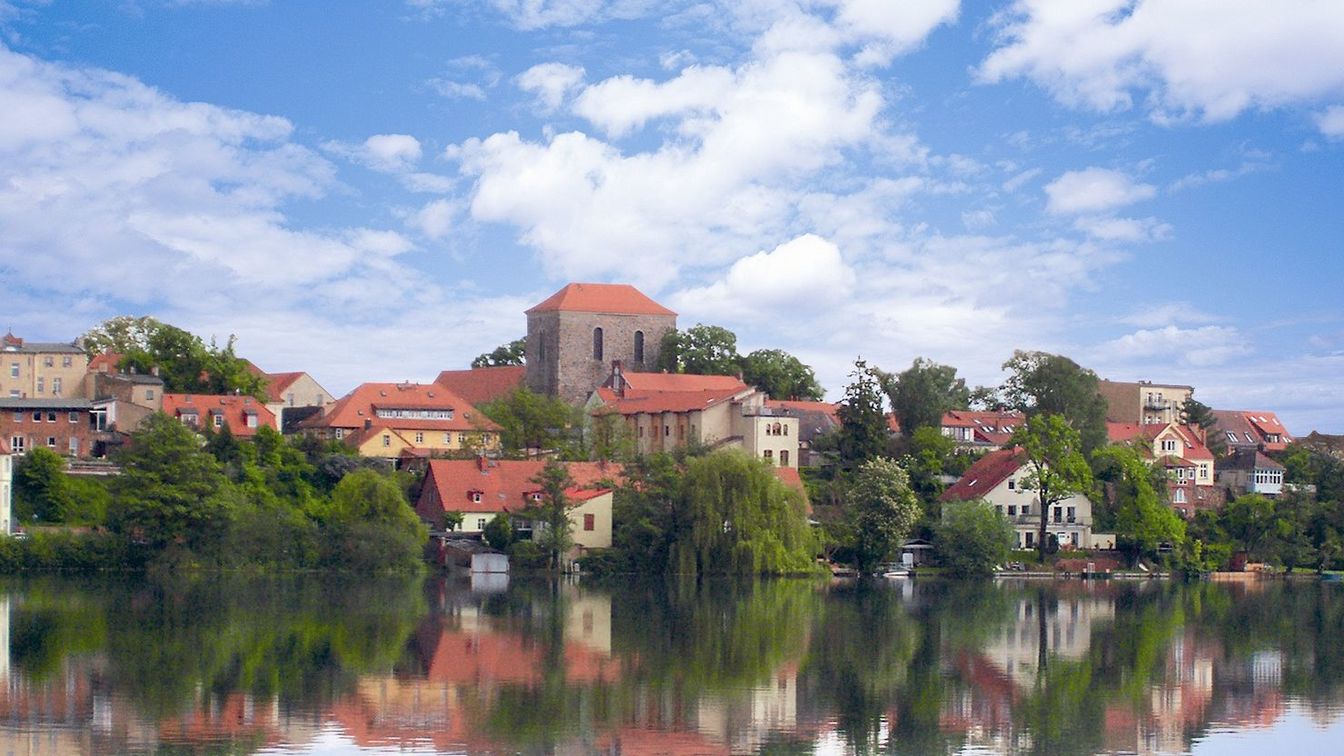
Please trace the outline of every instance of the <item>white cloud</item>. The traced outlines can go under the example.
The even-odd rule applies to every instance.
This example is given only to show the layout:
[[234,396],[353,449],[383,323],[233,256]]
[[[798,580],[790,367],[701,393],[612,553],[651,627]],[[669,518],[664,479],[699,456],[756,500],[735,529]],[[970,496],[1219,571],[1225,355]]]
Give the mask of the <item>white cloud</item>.
[[993,82],[1020,76],[1030,78],[1064,103],[1104,111],[1130,108],[1137,95],[1154,119],[1163,122],[1194,115],[1209,121],[1227,120],[1247,109],[1303,104],[1344,90],[1344,16],[1336,0],[1299,0],[1279,2],[1227,2],[1220,0],[1020,0],[996,18],[999,45],[984,61],[977,72],[982,81]]
[[994,225],[996,221],[993,211],[984,208],[972,211],[963,211],[961,214],[962,225],[969,231],[979,231]]
[[1333,106],[1316,116],[1316,122],[1323,135],[1332,138],[1344,138],[1344,106]]
[[1203,324],[1217,322],[1219,318],[1201,310],[1187,302],[1174,302],[1162,304],[1146,305],[1135,310],[1120,321],[1141,328],[1152,328],[1184,323],[1189,324]]
[[1135,183],[1127,174],[1114,170],[1092,167],[1079,171],[1066,172],[1044,188],[1048,198],[1047,209],[1052,214],[1066,214],[1105,211],[1152,198],[1157,192],[1152,185]]
[[408,224],[426,236],[433,239],[441,239],[447,236],[455,227],[464,208],[461,202],[451,199],[440,199],[429,203],[416,212],[409,220]]
[[1079,230],[1098,240],[1134,243],[1162,240],[1170,237],[1172,230],[1171,226],[1152,217],[1142,218],[1135,218],[1084,216],[1075,220],[1074,227]]
[[842,301],[850,294],[855,282],[854,272],[845,262],[837,245],[816,235],[808,234],[784,243],[769,251],[761,251],[733,262],[722,280],[705,287],[686,290],[672,297],[673,307],[704,314],[742,317],[767,311],[792,312],[804,301],[808,307],[820,307]]
[[401,134],[381,134],[369,137],[363,143],[354,145],[335,141],[326,142],[322,146],[327,152],[344,157],[374,170],[390,173],[401,173],[411,170],[423,155],[420,142],[412,136]]
[[500,72],[490,60],[480,55],[469,55],[451,59],[446,62],[444,75],[432,78],[427,81],[428,86],[441,96],[451,99],[469,99],[483,101],[487,99],[487,91],[497,85],[501,77]]
[[534,95],[545,112],[553,112],[558,109],[568,94],[582,84],[585,72],[582,67],[553,62],[536,65],[526,70],[515,79],[519,88]]
[[1196,366],[1217,366],[1249,353],[1250,345],[1235,327],[1210,325],[1196,328],[1181,328],[1172,324],[1165,327],[1139,330],[1100,345],[1095,351],[1110,361],[1126,361],[1159,359],[1168,363]]
[[1003,190],[1009,192],[1016,192],[1021,186],[1039,176],[1043,171],[1039,168],[1032,168],[1019,172],[1002,183]]
[[673,116],[706,116],[732,96],[738,83],[732,71],[724,67],[691,67],[682,71],[676,78],[660,83],[627,75],[610,78],[584,89],[574,104],[574,111],[612,137],[621,137],[643,126],[650,119]]

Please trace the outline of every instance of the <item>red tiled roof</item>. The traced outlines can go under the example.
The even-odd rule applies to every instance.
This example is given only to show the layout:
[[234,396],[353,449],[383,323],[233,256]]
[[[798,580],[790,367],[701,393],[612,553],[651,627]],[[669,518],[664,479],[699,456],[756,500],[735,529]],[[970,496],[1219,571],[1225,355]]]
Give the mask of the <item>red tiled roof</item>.
[[284,402],[284,392],[295,382],[306,374],[301,371],[296,372],[272,373],[262,375],[267,381],[266,389],[270,402]]
[[1144,430],[1144,425],[1139,423],[1113,422],[1109,421],[1106,423],[1107,429],[1108,441],[1113,444],[1125,443],[1133,440],[1142,434]]
[[[452,460],[432,459],[429,463],[421,494],[416,507],[421,517],[436,522],[443,512],[494,513],[519,510],[527,505],[526,494],[539,491],[541,486],[533,481],[546,466],[542,460]],[[574,501],[583,501],[605,492],[598,484],[602,481],[622,481],[624,468],[618,464],[604,464],[593,462],[571,462],[566,464],[575,486],[565,493]],[[471,492],[481,492],[480,503],[472,501]]]
[[679,392],[684,391],[716,391],[728,389],[740,391],[750,388],[738,376],[677,374],[655,372],[621,373],[628,388],[643,391]]
[[772,408],[788,410],[796,412],[813,412],[822,413],[830,417],[837,426],[841,423],[838,414],[838,405],[834,403],[815,401],[791,400],[782,400],[766,399],[765,406]]
[[677,315],[673,311],[657,303],[629,284],[570,283],[542,302],[527,310],[528,314],[536,312],[564,311],[659,315]]
[[[439,384],[381,383],[364,383],[339,400],[323,414],[309,419],[300,424],[299,428],[362,428],[367,420],[399,429],[461,431],[499,431],[497,424],[475,410],[468,401]],[[391,408],[452,410],[453,419],[378,418],[375,407]]]
[[[213,417],[219,414],[234,436],[253,436],[262,425],[278,429],[275,415],[263,404],[249,396],[164,393],[162,397],[164,413],[179,419],[184,416],[196,415],[196,426],[202,429],[215,427]],[[256,427],[250,427],[247,422],[248,415],[256,415]]]
[[1018,471],[1023,465],[1020,448],[1013,448],[993,451],[973,463],[956,483],[945,491],[940,498],[944,501],[957,501],[981,498],[1006,479]]
[[689,412],[701,410],[732,399],[741,393],[750,389],[743,384],[742,388],[699,391],[649,391],[627,390],[623,396],[618,396],[612,389],[602,388],[597,389],[598,396],[610,409],[622,415]]
[[105,352],[93,356],[90,360],[87,369],[88,372],[116,373],[120,362],[124,355],[113,352]]
[[441,372],[435,380],[437,384],[443,386],[474,405],[478,405],[500,398],[523,386],[526,372],[525,366],[503,366],[499,367],[474,368],[467,370],[446,370]]

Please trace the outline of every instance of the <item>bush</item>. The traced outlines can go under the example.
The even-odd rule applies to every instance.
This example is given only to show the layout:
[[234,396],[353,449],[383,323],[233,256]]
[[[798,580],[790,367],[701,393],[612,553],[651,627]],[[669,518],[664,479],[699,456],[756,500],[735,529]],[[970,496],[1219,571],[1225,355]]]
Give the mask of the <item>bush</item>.
[[959,502],[944,505],[942,521],[936,530],[940,561],[955,576],[980,577],[992,575],[995,566],[1007,561],[1015,535],[1011,524],[990,505],[982,501]]
[[611,575],[629,571],[626,561],[616,552],[610,549],[597,549],[588,551],[577,560],[583,572],[598,576]]
[[528,540],[514,542],[508,549],[512,567],[523,569],[546,569],[549,565],[549,555],[535,542]]

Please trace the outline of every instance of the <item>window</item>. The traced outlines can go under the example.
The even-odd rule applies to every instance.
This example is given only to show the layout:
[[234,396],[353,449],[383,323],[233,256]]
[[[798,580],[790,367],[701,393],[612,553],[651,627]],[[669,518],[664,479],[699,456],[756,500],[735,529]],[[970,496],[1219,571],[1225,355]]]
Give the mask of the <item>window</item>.
[[146,389],[145,394],[145,399],[148,401],[152,401],[154,398],[154,389]]
[[1007,486],[1008,490],[1016,490],[1015,479],[1009,478]]
[[1062,521],[1062,507],[1058,506],[1054,507],[1053,516],[1054,522],[1058,523]]
[[1228,431],[1226,434],[1229,442],[1236,443],[1239,441],[1238,440],[1234,432]]
[[765,460],[773,462],[773,450],[765,450],[763,453],[763,457]]
[[11,389],[9,393],[9,398],[20,398],[20,391],[17,389]]
[[334,437],[339,440],[344,438],[345,429],[341,428],[335,428],[334,431]]
[[1007,510],[1008,516],[1013,517],[1017,515],[1017,505],[1008,505]]
[[474,503],[481,503],[483,498],[482,492],[478,491],[473,491],[469,493],[470,500]]
[[63,383],[62,378],[58,377],[53,377],[52,382],[52,394],[58,396],[62,393]]
[[995,505],[995,507],[997,514],[1002,515],[1004,514],[1004,509],[1002,505]]
[[62,357],[62,367],[67,368],[72,367],[73,362],[72,357],[67,355]]
[[1072,506],[1067,507],[1066,514],[1068,522],[1076,522],[1076,508]]
[[15,454],[23,454],[25,450],[25,437],[16,435],[10,439],[10,445],[11,451]]
[[476,530],[483,531],[486,526],[487,522],[486,518],[481,517],[477,519]]
[[640,438],[644,437],[644,430],[645,430],[643,426],[639,426],[638,429],[638,435]]
[[603,330],[600,326],[593,330],[593,359],[598,360],[602,360],[604,355]]
[[77,456],[79,452],[79,442],[78,438],[73,437],[68,440],[69,455],[73,456]]
[[783,434],[785,437],[789,436],[789,429],[788,425],[784,425],[783,428]]
[[41,376],[36,378],[36,391],[39,395],[45,391],[45,378]]
[[1022,516],[1030,516],[1031,505],[1022,505],[1020,512]]
[[47,446],[52,449],[56,448],[57,442],[56,437],[47,437]]
[[68,422],[73,424],[78,422],[79,418],[79,413],[75,411],[68,412]]
[[444,432],[444,439],[443,443],[446,445],[450,445],[452,442],[452,434],[449,432]]
[[1178,504],[1184,504],[1187,500],[1185,490],[1177,488],[1173,495],[1173,503]]
[[385,433],[382,437],[382,447],[387,448],[391,446],[390,435]]
[[1173,439],[1163,439],[1161,446],[1163,452],[1175,452],[1177,447],[1177,442]]
[[671,426],[669,425],[664,425],[664,433],[665,437],[666,437],[670,436],[670,432]]
[[246,417],[247,427],[252,428],[256,428],[258,423],[256,414],[248,414]]
[[53,411],[48,411],[47,416],[47,422],[52,422],[52,423],[56,422],[56,413],[53,409]]
[[1025,546],[1029,549],[1034,548],[1034,533],[1029,531],[1025,533]]
[[10,377],[15,378],[19,377],[20,367],[19,363],[13,362],[10,367]]
[[595,531],[595,514],[584,514],[583,527],[584,531]]
[[45,356],[43,361],[44,367],[54,367],[54,358],[51,356]]
[[287,405],[291,407],[295,406],[295,396],[293,392],[289,392],[286,396]]
[[780,462],[781,466],[788,466],[789,464],[790,455],[788,450],[780,450]]
[[415,443],[420,444],[424,442],[424,432],[416,432],[414,435]]
[[645,358],[645,339],[643,331],[636,331],[634,335],[634,361],[642,363]]
[[213,414],[212,417],[212,423],[215,428],[222,428],[223,424],[223,416],[219,414]]

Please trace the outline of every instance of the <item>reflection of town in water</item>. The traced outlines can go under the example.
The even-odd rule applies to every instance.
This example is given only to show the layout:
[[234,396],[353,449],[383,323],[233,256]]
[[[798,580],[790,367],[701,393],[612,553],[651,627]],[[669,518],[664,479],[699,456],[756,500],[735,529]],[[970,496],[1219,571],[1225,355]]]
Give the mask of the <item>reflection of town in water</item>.
[[289,581],[205,580],[164,584],[37,580],[7,585],[0,606],[0,751],[17,754],[132,752],[169,748],[284,751],[406,749],[447,752],[753,753],[772,749],[838,752],[1183,752],[1229,734],[1268,732],[1292,742],[1291,726],[1338,734],[1344,726],[1344,664],[1332,652],[1344,638],[1344,590],[1318,583],[1178,584],[1171,583],[906,581],[868,586],[791,581],[597,587],[516,580],[509,586],[446,580],[331,583],[306,577]]

